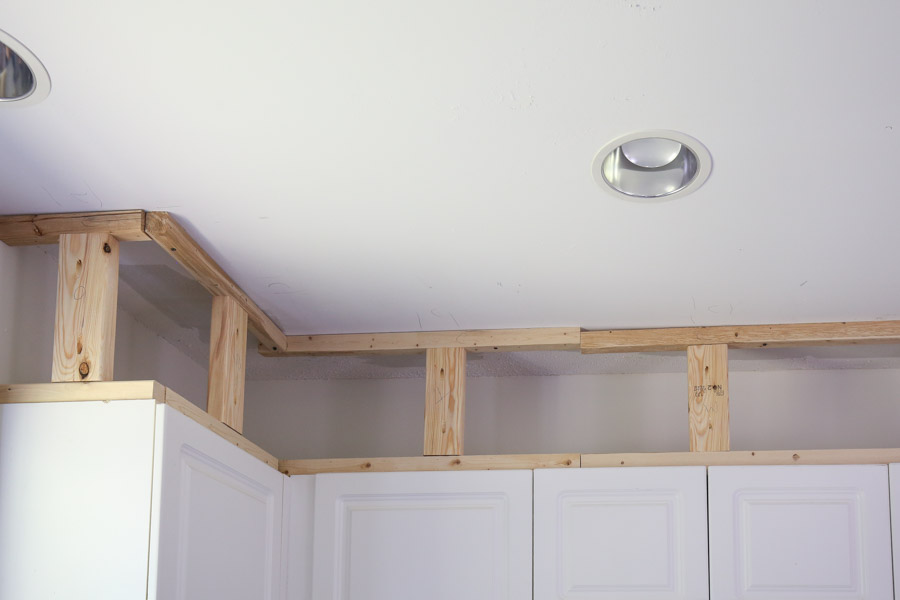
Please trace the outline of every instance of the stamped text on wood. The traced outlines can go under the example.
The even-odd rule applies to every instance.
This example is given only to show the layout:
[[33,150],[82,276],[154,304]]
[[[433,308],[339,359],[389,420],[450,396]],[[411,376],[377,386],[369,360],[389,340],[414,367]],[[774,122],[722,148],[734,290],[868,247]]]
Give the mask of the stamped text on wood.
[[727,344],[689,346],[687,350],[688,368],[690,437],[690,451],[728,451],[730,447],[728,373]]

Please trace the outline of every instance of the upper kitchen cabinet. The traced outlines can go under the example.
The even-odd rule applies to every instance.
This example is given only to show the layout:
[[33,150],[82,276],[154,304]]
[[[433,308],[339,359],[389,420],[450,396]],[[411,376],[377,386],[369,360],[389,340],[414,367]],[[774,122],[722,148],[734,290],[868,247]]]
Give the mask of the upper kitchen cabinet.
[[710,582],[712,600],[823,600],[888,600],[893,599],[888,472],[886,465],[845,465],[841,466],[769,466],[709,467]]
[[661,467],[653,468],[551,469],[535,471],[534,552],[534,600],[574,599],[589,600],[699,600],[708,598],[706,485],[706,469],[702,467]]
[[532,598],[532,471],[511,471],[378,473],[318,475],[315,484],[315,513],[313,597],[319,600],[394,600],[401,599],[460,600],[498,600]]
[[138,400],[0,404],[0,599],[122,600],[126,599],[207,600],[276,600],[280,592],[283,474],[169,406],[150,398]]

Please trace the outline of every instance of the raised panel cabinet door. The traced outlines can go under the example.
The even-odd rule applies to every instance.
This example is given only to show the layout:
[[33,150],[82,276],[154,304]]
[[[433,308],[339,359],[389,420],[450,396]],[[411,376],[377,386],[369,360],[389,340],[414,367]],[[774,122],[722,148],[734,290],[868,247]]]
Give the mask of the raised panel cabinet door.
[[515,600],[532,598],[532,471],[510,471],[331,474],[316,475],[313,592],[315,600]]
[[60,599],[73,600],[112,600],[146,598],[154,434],[155,403],[154,399],[104,402],[66,402],[0,405],[0,597],[4,600]]
[[150,597],[162,600],[277,600],[280,590],[282,503],[284,475],[168,406],[160,405],[157,410],[156,461],[154,469],[154,495],[151,534]]
[[712,600],[889,600],[893,598],[888,477],[887,465],[793,466],[709,467],[710,586]]
[[648,467],[642,468],[556,469],[536,470],[534,476],[534,600],[704,600],[708,598],[706,484],[706,467]]

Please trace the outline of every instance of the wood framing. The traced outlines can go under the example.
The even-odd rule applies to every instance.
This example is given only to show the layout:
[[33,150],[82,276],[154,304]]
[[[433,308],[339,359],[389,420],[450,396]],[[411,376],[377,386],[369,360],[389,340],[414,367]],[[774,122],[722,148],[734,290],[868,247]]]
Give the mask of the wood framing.
[[609,454],[581,454],[581,466],[585,468],[606,467],[682,466],[780,465],[809,464],[886,464],[900,462],[900,448],[879,449],[785,450],[709,452],[633,453]]
[[900,343],[900,321],[846,322],[733,326],[622,330],[586,331],[581,333],[581,349],[583,353],[647,352],[660,351],[682,351],[693,345],[727,344],[731,348],[747,348],[892,343]]
[[168,212],[147,212],[145,219],[145,232],[179,263],[206,289],[214,296],[231,296],[248,315],[250,329],[261,343],[274,351],[283,350],[286,344],[285,336],[279,328],[187,232]]
[[137,381],[72,382],[66,383],[7,384],[0,386],[0,404],[26,403],[99,401],[153,399],[162,403],[165,399],[165,387],[153,380]]
[[286,350],[274,351],[260,345],[259,352],[266,356],[364,355],[373,354],[404,354],[421,353],[430,348],[463,348],[470,352],[477,352],[545,350],[580,350],[580,328],[533,328],[529,329],[504,329],[357,334],[305,335],[286,335]]
[[354,458],[294,460],[282,460],[279,464],[279,470],[288,475],[305,475],[321,473],[389,472],[412,471],[445,471],[530,469],[553,468],[576,468],[580,466],[580,454],[524,454],[522,455],[487,455],[447,457]]
[[463,454],[465,410],[466,364],[466,350],[462,348],[427,349],[426,360],[426,388],[425,409],[424,456],[454,456]]
[[234,298],[227,296],[217,296],[213,298],[210,341],[210,357],[208,379],[207,412],[214,417],[238,432],[242,432],[243,420],[246,357],[247,343],[247,315]]
[[687,350],[690,451],[728,451],[730,447],[729,415],[728,362],[728,346],[723,344],[711,345],[689,346]]
[[60,234],[59,241],[58,281],[51,382],[78,381],[101,381],[113,379],[114,356],[117,306],[119,256],[119,242],[112,234],[106,233]]
[[146,241],[150,239],[144,231],[144,211],[140,210],[119,211],[18,215],[0,216],[0,240],[10,246],[49,244],[57,243],[61,234],[90,233],[107,233],[122,241]]

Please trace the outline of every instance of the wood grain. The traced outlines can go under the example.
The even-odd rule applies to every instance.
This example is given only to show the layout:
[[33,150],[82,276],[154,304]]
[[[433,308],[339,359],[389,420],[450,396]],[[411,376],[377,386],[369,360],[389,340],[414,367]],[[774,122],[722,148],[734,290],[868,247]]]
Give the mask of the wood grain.
[[165,387],[153,380],[139,381],[69,382],[54,383],[14,384],[0,385],[0,404],[23,403],[62,402],[136,400],[153,399],[162,402],[165,398]]
[[681,466],[704,466],[822,464],[886,464],[900,462],[900,448],[887,448],[883,449],[837,449],[815,450],[777,450],[755,451],[646,453],[596,454],[581,454],[581,466],[585,468],[606,467]]
[[426,377],[424,451],[424,456],[453,456],[463,454],[465,413],[466,367],[466,350],[462,348],[427,349],[426,360]]
[[690,451],[728,451],[730,447],[730,428],[728,374],[728,346],[723,344],[711,345],[689,346],[687,350]]
[[585,331],[581,333],[581,349],[583,353],[645,352],[656,351],[681,351],[692,345],[726,344],[731,348],[744,348],[900,343],[900,321],[846,322],[705,327],[623,330]]
[[270,349],[283,350],[286,344],[285,336],[279,328],[187,232],[168,212],[147,212],[145,222],[145,230],[148,236],[158,243],[164,250],[178,262],[206,289],[214,296],[229,296],[235,299],[248,316],[250,329],[260,342]]
[[104,381],[113,379],[118,283],[119,241],[109,233],[91,233],[87,234],[60,234],[59,242],[58,283],[51,381],[55,382],[76,381]]
[[90,233],[107,233],[122,241],[147,241],[151,239],[144,233],[144,211],[140,210],[122,211],[15,215],[7,216],[0,216],[0,240],[11,246],[50,244],[57,243],[61,234]]
[[211,323],[210,354],[208,381],[207,412],[241,434],[243,425],[246,355],[247,343],[247,315],[233,298],[226,296],[217,296],[213,298]]
[[260,345],[259,352],[266,356],[370,355],[375,354],[406,354],[421,353],[430,348],[463,348],[471,352],[547,350],[579,350],[581,330],[577,328],[534,328],[530,329],[506,329],[353,334],[307,335],[286,335],[286,350],[274,351]]
[[173,391],[167,388],[165,395],[165,403],[231,443],[274,468],[278,468],[278,459],[247,439],[245,437]]
[[450,457],[429,456],[425,457],[365,458],[352,458],[289,460],[280,461],[279,469],[284,473],[290,475],[305,475],[321,473],[390,472],[409,471],[502,470],[556,468],[578,468],[580,464],[580,454],[524,454],[522,455],[485,455]]

